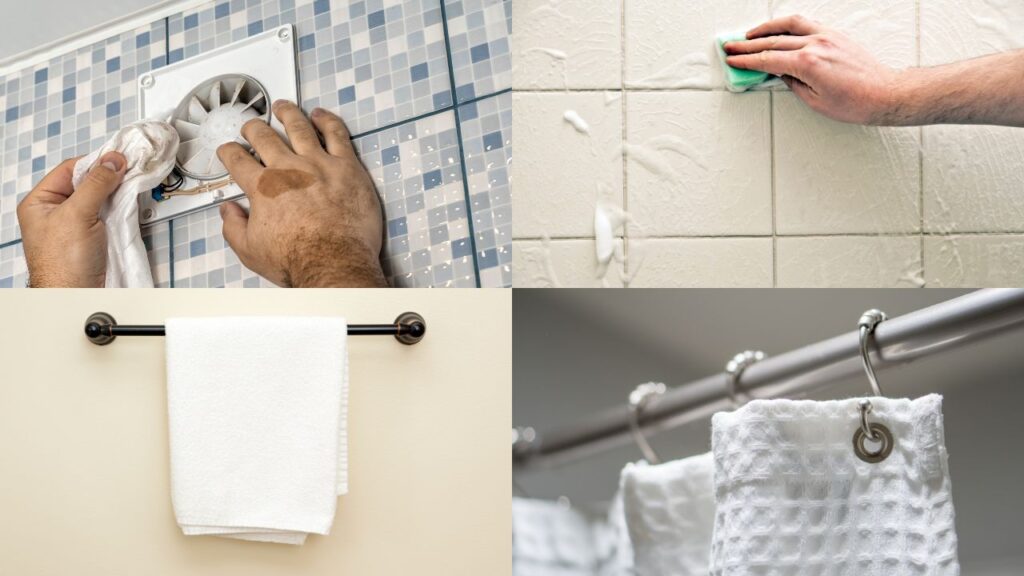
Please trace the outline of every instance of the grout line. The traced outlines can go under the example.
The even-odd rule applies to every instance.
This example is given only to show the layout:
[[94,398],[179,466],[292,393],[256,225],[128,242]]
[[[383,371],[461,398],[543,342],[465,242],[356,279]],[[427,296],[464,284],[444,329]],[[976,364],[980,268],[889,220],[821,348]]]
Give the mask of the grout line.
[[[925,203],[924,180],[924,147],[925,137],[924,126],[918,127],[919,135],[918,153],[919,169],[919,200],[920,226],[919,261],[922,281],[927,283],[924,265],[925,235]],[[922,28],[922,19],[921,0],[915,1],[916,11],[916,36],[917,66],[921,66],[922,60],[922,44],[921,40]]]
[[[620,156],[622,167],[622,180],[621,185],[622,209],[625,214],[629,214],[628,171],[628,160],[625,145],[627,141],[628,128],[627,123],[627,92],[625,88],[625,78],[627,66],[626,33],[626,0],[621,0],[620,7],[620,77],[621,135],[620,148],[622,152]],[[628,288],[630,275],[630,235],[633,227],[627,217],[623,223],[623,267],[624,287]]]
[[168,238],[169,248],[169,288],[175,288],[174,260],[174,247],[173,224],[173,220],[168,220],[167,222],[169,239]]
[[770,155],[770,180],[772,229],[771,233],[772,237],[772,255],[773,287],[778,287],[778,265],[777,242],[777,220],[776,197],[776,185],[775,142],[774,119],[774,95],[769,92],[769,120],[770,136],[769,149]]
[[[169,238],[168,244],[169,266],[169,288],[175,288],[174,271],[174,254],[173,223],[175,219],[171,218],[167,222]],[[165,55],[164,66],[169,65],[170,44],[169,41],[169,26],[170,14],[164,18],[165,32]]]
[[[925,237],[944,238],[977,237],[990,237],[1009,236],[1017,238],[1024,238],[1024,231],[997,232],[985,231],[963,231],[961,232],[926,232],[922,234],[914,232],[894,233],[838,233],[816,234],[781,234],[774,238],[780,239],[826,239],[835,238],[892,239]],[[699,240],[759,239],[763,240],[774,239],[769,235],[649,235],[644,239],[649,240],[663,239],[668,240]],[[594,236],[571,236],[549,236],[548,239],[553,241],[564,240],[582,240],[595,241]],[[514,237],[514,241],[542,241],[543,237],[530,236]],[[625,238],[621,234],[615,238]]]
[[481,287],[481,279],[474,227],[474,217],[470,195],[463,140],[460,112],[458,105],[457,87],[452,60],[451,43],[448,25],[447,13],[445,4],[447,0],[438,0],[441,11],[441,21],[443,26],[444,38],[450,85],[450,90],[454,108],[456,134],[459,146],[460,166],[467,212],[467,221],[473,259],[476,288]]
[[375,128],[350,136],[352,140],[371,135],[414,122],[447,112],[452,111],[457,107],[461,107],[477,103],[483,100],[513,92],[511,89],[504,89],[499,91],[482,96],[473,98],[461,103],[444,107],[412,117]]
[[0,243],[0,249],[6,248],[9,247],[14,246],[22,242],[22,240],[19,236],[19,238],[4,243]]

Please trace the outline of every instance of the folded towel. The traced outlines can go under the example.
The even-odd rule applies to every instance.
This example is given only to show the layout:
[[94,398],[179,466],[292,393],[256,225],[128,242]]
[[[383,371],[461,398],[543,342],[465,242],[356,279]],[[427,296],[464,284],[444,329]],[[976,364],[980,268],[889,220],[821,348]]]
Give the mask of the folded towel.
[[712,422],[712,448],[715,464],[716,516],[711,554],[711,574],[717,576],[761,574],[855,574],[859,576],[955,576],[959,574],[954,516],[940,396],[930,395],[916,400],[872,398],[873,410],[868,420],[886,425],[894,436],[894,448],[886,460],[873,464],[862,461],[854,454],[852,438],[860,423],[857,399],[825,402],[781,400],[754,400],[736,411],[716,414]]
[[598,558],[597,576],[626,576],[634,574],[633,548],[631,544],[625,517],[623,493],[620,484],[620,488],[616,493],[609,505],[606,518],[594,526],[594,534],[595,548]]
[[708,453],[658,465],[629,464],[623,469],[621,478],[626,520],[634,552],[635,573],[641,576],[704,576],[708,575],[709,557],[715,513],[712,454]]
[[328,534],[335,514],[337,495],[347,492],[347,330],[344,318],[172,318],[166,322],[167,374],[172,500],[178,524],[186,535],[215,535],[257,541],[302,544],[307,534]]
[[513,498],[512,507],[513,539],[513,576],[594,576],[598,561],[595,546],[593,528],[590,521],[583,513],[560,503],[531,499]]
[[100,216],[105,228],[107,237],[107,266],[105,286],[109,288],[124,287],[153,287],[153,280],[138,218],[138,195],[149,192],[168,176],[173,168],[179,143],[178,133],[168,123],[156,121],[141,121],[123,127],[99,148],[76,162],[71,181],[76,188],[103,155],[112,151],[120,152],[127,160],[126,172],[119,187],[103,206]]

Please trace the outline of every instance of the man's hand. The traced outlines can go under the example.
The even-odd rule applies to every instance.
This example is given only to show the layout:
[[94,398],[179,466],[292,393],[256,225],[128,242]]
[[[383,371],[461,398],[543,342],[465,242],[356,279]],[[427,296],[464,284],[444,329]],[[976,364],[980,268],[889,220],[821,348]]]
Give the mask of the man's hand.
[[308,287],[384,287],[386,283],[379,261],[383,234],[382,209],[370,176],[356,156],[346,127],[338,116],[319,108],[312,112],[312,125],[299,108],[291,102],[276,101],[272,111],[285,127],[291,146],[282,139],[274,129],[258,118],[243,125],[242,134],[260,156],[265,167],[238,143],[228,143],[218,148],[218,156],[250,200],[249,214],[233,201],[221,205],[224,238],[248,268],[281,286]]
[[749,31],[746,41],[726,43],[727,63],[736,68],[762,71],[780,76],[797,96],[817,112],[839,121],[864,124],[883,124],[893,104],[893,91],[897,81],[898,72],[880,63],[866,50],[842,34],[799,16],[789,16],[767,22]]
[[117,152],[110,152],[102,157],[76,190],[72,186],[72,172],[78,157],[66,160],[45,176],[18,206],[17,212],[29,274],[30,285],[34,287],[104,287],[107,262],[107,240],[104,225],[99,219],[99,212],[106,200],[119,186],[124,175],[126,164],[125,158]]

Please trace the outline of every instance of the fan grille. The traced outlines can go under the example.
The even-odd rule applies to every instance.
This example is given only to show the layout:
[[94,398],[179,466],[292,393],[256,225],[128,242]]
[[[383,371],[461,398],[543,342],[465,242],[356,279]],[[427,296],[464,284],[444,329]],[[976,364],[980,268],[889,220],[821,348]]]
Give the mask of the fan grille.
[[188,93],[176,110],[172,122],[181,137],[175,166],[181,174],[199,180],[210,180],[224,177],[228,172],[217,156],[216,151],[220,145],[236,141],[251,151],[250,144],[241,136],[241,128],[249,119],[260,118],[269,121],[269,96],[261,84],[253,78],[243,75],[223,75],[206,80]]

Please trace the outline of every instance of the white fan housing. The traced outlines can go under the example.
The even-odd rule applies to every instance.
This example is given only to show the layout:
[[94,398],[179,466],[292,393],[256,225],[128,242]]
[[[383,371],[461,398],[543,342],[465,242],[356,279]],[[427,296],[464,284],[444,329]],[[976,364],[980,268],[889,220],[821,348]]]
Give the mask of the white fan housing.
[[172,122],[181,137],[177,157],[177,168],[182,175],[201,180],[210,180],[224,177],[228,172],[217,156],[217,148],[223,144],[234,141],[251,148],[241,135],[241,127],[252,118],[263,118],[265,122],[269,116],[269,98],[264,88],[253,78],[243,75],[223,75],[205,81],[188,94],[175,111]]

